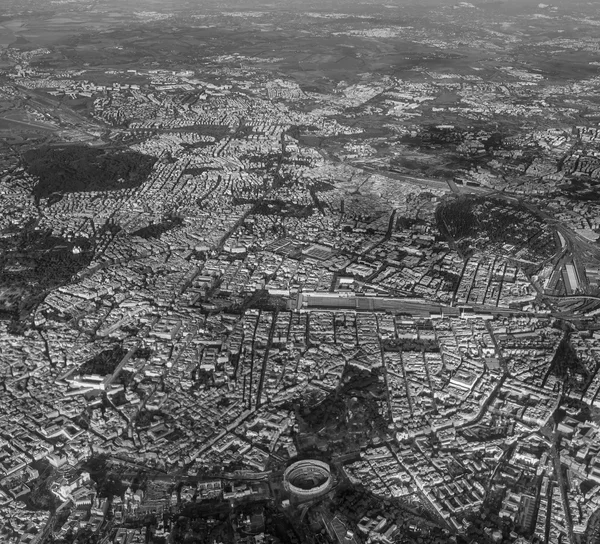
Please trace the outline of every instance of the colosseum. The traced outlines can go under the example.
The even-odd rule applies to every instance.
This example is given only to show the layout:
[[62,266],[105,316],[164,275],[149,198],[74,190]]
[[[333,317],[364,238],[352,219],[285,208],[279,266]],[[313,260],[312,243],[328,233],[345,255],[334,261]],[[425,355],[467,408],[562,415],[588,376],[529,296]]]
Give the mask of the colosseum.
[[325,494],[331,489],[333,482],[331,471],[329,465],[321,461],[310,459],[298,461],[289,466],[284,473],[283,478],[284,487],[290,494],[292,498],[298,501],[304,501],[317,498]]

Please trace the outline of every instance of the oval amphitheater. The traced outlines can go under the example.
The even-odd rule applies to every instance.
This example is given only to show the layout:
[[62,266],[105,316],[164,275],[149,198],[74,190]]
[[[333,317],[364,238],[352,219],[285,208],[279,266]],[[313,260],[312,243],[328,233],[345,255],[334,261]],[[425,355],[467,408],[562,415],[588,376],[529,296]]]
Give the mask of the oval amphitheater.
[[328,464],[314,459],[299,460],[289,466],[285,471],[283,477],[284,488],[295,498],[299,500],[307,500],[316,498],[327,493],[332,487],[333,481],[331,470]]

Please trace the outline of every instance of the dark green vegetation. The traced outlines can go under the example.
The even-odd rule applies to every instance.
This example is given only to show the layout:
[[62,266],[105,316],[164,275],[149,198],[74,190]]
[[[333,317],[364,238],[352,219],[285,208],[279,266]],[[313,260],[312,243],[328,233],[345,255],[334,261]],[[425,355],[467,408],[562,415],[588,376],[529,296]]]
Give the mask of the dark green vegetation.
[[37,461],[35,467],[38,471],[38,477],[31,481],[26,482],[31,491],[25,498],[25,502],[28,508],[35,510],[54,510],[58,505],[58,501],[54,494],[49,490],[55,478],[55,471],[46,460]]
[[20,232],[0,239],[0,291],[4,291],[0,301],[0,313],[18,319],[26,315],[42,300],[48,291],[67,284],[76,273],[88,266],[93,257],[93,244],[88,238],[79,238],[68,240],[55,236],[48,230],[38,230],[31,225]]
[[88,375],[93,374],[106,376],[113,373],[115,369],[128,351],[119,346],[114,347],[114,348],[102,351],[91,359],[82,364],[79,369],[80,375]]
[[[240,314],[251,308],[259,309],[263,311],[282,311],[286,309],[286,300],[283,298],[276,295],[272,295],[265,289],[257,289],[242,301],[239,308]],[[235,306],[232,310],[238,310]]]
[[385,530],[395,524],[400,531],[394,538],[394,542],[445,542],[447,538],[442,530],[436,527],[433,516],[421,504],[408,502],[401,499],[394,499],[387,501],[383,509],[380,499],[362,487],[351,487],[347,485],[342,485],[335,491],[335,498],[329,507],[331,515],[339,512],[347,519],[358,525],[363,516],[375,517],[380,513],[388,520],[383,530]]
[[162,411],[146,410],[145,409],[139,411],[136,417],[136,428],[141,429],[147,428],[156,423],[165,420],[169,418],[169,415]]
[[[597,180],[591,180],[580,177],[578,178],[573,178],[569,180],[570,182],[559,187],[559,189],[571,199],[579,201],[600,201],[600,187],[598,184]],[[596,171],[600,174],[600,168]]]
[[383,374],[377,369],[370,371],[350,365],[344,370],[340,387],[322,398],[311,398],[310,393],[296,412],[297,417],[300,421],[298,441],[301,450],[308,451],[325,447],[330,451],[352,451],[367,444],[380,434],[384,434],[387,424],[384,414],[386,413]]
[[590,378],[590,373],[580,360],[570,341],[570,333],[567,332],[558,346],[548,372],[548,375],[553,374],[563,382],[568,390],[580,393],[584,390],[585,386]]
[[102,455],[92,456],[85,464],[85,469],[89,471],[91,479],[96,483],[97,487],[96,489],[99,497],[106,497],[110,498],[123,496],[128,486],[124,483],[119,475],[113,470],[106,456]]
[[264,200],[260,202],[255,213],[262,215],[271,215],[295,218],[305,218],[309,217],[313,214],[314,208],[313,206],[305,206],[291,202],[286,202],[280,199],[276,200]]
[[481,141],[483,150],[487,155],[494,150],[499,149],[503,147],[503,135],[498,132],[485,133],[482,131],[477,132],[477,127],[471,126],[464,128],[452,126],[429,125],[421,127],[420,132],[414,136],[404,136],[399,140],[403,143],[414,146],[421,147],[451,146],[460,144],[471,138],[478,137],[477,139]]
[[458,251],[467,257],[477,249],[502,253],[508,253],[512,256],[535,262],[531,265],[536,268],[535,263],[540,263],[552,257],[556,251],[552,231],[544,221],[522,204],[515,202],[509,202],[499,198],[472,196],[463,196],[442,202],[436,211],[437,225],[441,233],[454,242]]
[[396,351],[439,352],[439,346],[436,341],[432,340],[386,340],[383,345],[385,351]]
[[36,199],[45,198],[56,193],[99,191],[106,191],[137,187],[147,179],[156,160],[154,157],[131,151],[117,151],[80,145],[58,147],[45,147],[29,150],[23,154],[23,161],[27,172],[39,179],[32,191]]
[[166,218],[159,223],[149,225],[139,229],[132,233],[132,235],[141,237],[145,239],[154,238],[160,238],[161,235],[183,224],[183,219],[178,217],[171,216]]

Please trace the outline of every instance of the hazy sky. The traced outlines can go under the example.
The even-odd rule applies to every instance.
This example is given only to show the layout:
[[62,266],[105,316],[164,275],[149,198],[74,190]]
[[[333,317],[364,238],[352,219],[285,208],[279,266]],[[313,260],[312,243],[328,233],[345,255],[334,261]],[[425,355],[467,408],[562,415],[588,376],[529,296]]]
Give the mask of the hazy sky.
[[128,8],[133,10],[140,9],[150,9],[161,11],[172,9],[193,8],[200,9],[204,6],[216,7],[221,6],[226,9],[245,8],[279,8],[283,7],[302,10],[306,7],[328,9],[340,8],[347,9],[356,8],[363,9],[371,6],[399,7],[408,5],[437,6],[451,6],[461,4],[471,4],[476,7],[485,8],[529,8],[541,6],[555,6],[563,8],[576,5],[580,6],[584,5],[600,7],[598,0],[593,2],[588,0],[529,0],[381,0],[368,1],[360,0],[126,0],[76,0],[66,3],[52,3],[47,0],[1,0],[2,5],[9,4],[12,8],[33,9],[68,10],[70,6],[75,7],[87,6]]

